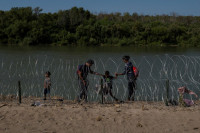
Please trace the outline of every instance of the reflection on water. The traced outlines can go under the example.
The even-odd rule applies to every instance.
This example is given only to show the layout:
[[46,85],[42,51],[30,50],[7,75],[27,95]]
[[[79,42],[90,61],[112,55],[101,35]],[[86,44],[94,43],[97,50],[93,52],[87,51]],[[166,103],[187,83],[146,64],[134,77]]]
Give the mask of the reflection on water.
[[[91,68],[95,71],[102,73],[108,69],[113,76],[115,72],[122,72],[124,68],[124,64],[120,58],[124,55],[130,55],[132,63],[139,68],[140,74],[137,83],[136,100],[148,100],[159,101],[164,99],[165,95],[165,83],[168,78],[170,81],[170,98],[177,98],[177,87],[185,85],[190,89],[196,91],[198,95],[200,89],[199,86],[200,57],[197,48],[196,50],[192,49],[191,50],[172,48],[135,48],[131,47],[127,48],[111,48],[113,47],[88,48],[43,47],[41,48],[36,47],[32,48],[12,48],[6,47],[0,49],[0,94],[16,94],[17,90],[17,81],[20,80],[22,85],[22,91],[24,96],[43,96],[43,89],[44,73],[49,70],[51,73],[52,84],[51,95],[59,95],[64,97],[67,99],[74,99],[78,91],[77,75],[76,74],[77,65],[84,64],[87,59],[91,58],[95,60],[95,65]],[[125,100],[127,97],[127,82],[125,76],[121,76],[112,83],[114,83],[113,90],[114,94],[121,99]],[[89,100],[93,101],[98,99],[98,95],[95,90],[95,85],[99,83],[101,77],[92,75],[89,75],[89,79],[90,83],[89,88]]]

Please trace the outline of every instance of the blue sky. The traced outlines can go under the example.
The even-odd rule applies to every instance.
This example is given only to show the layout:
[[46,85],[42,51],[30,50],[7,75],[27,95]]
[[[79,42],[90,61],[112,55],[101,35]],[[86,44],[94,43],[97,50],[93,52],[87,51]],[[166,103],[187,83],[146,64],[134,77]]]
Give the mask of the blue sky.
[[82,7],[94,13],[107,12],[105,13],[118,12],[122,12],[120,13],[129,12],[131,15],[134,11],[135,12],[139,14],[150,15],[169,14],[173,12],[175,12],[179,15],[187,15],[200,16],[200,0],[0,0],[0,10],[10,10],[10,8],[15,7],[25,7],[30,6],[34,8],[39,7],[43,9],[43,12],[56,12],[60,10],[70,9],[70,8],[75,6],[80,7]]

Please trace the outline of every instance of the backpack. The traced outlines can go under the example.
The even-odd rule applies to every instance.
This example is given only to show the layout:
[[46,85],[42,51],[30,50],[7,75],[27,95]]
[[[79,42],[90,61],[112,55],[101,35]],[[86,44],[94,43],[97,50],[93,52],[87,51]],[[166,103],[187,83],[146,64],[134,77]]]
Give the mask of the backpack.
[[133,70],[136,80],[139,75],[139,69],[138,71],[137,67],[133,66]]
[[83,66],[84,65],[78,65],[77,68],[77,72],[76,70],[77,75],[80,73]]

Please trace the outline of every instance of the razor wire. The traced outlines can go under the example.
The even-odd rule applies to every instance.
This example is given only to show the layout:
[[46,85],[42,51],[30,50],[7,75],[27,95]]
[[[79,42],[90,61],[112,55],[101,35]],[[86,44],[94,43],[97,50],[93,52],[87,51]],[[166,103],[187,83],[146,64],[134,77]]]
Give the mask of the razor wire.
[[[50,71],[52,75],[51,76],[52,83],[51,92],[51,96],[61,96],[66,99],[73,100],[78,95],[79,91],[78,82],[78,78],[76,73],[78,64],[84,64],[87,60],[85,56],[72,58],[67,56],[67,58],[48,56],[46,55],[41,58],[40,56],[35,56],[17,57],[10,60],[6,57],[0,57],[0,94],[3,95],[17,94],[17,88],[18,90],[17,81],[21,80],[22,84],[22,96],[30,96],[43,97],[43,91],[44,75],[46,71]],[[137,80],[137,85],[136,89],[135,100],[146,101],[160,101],[164,100],[166,93],[166,80],[169,80],[170,84],[170,99],[177,99],[178,95],[177,88],[181,86],[187,86],[187,88],[199,94],[200,88],[200,81],[199,83],[200,75],[200,56],[171,55],[165,55],[143,56],[131,57],[131,61],[139,70],[139,76]],[[123,72],[124,68],[124,64],[120,56],[110,56],[106,55],[102,56],[92,56],[88,55],[88,57],[92,58],[95,62],[94,66],[92,66],[92,70],[99,73],[104,74],[105,71],[110,71],[110,74],[114,76],[114,72]],[[128,91],[127,87],[127,83],[126,76],[120,76],[113,81],[113,94],[118,98],[122,100],[126,100]],[[102,77],[94,75],[89,74],[88,77],[89,82],[88,95],[89,101],[97,101],[99,97],[95,86],[99,84]],[[194,97],[188,96],[192,99]]]

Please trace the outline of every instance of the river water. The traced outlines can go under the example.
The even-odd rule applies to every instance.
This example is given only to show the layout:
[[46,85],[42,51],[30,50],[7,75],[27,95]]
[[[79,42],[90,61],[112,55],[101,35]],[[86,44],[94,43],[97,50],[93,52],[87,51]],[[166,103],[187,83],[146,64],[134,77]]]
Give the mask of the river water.
[[[76,71],[79,64],[84,64],[89,59],[93,59],[96,63],[92,66],[92,70],[103,74],[107,69],[113,76],[115,72],[123,72],[124,68],[124,64],[122,61],[122,55],[128,55],[131,57],[131,61],[140,71],[137,81],[136,96],[136,100],[153,101],[160,101],[164,99],[166,94],[166,80],[169,80],[170,90],[170,98],[177,99],[178,95],[177,88],[181,86],[187,86],[189,89],[194,91],[200,95],[200,49],[190,49],[173,47],[167,48],[161,47],[157,48],[139,47],[98,47],[94,48],[90,47],[79,48],[67,47],[0,47],[0,92],[2,95],[13,94],[17,94],[17,88],[18,90],[17,82],[21,81],[23,96],[35,96],[39,97],[43,96],[44,72],[49,71],[52,73],[51,78],[52,82],[51,95],[56,96],[61,96],[67,99],[73,100],[78,93],[78,87]],[[123,100],[127,99],[127,85],[126,76],[119,76],[118,79],[113,81],[113,92],[118,98]],[[89,101],[98,101],[99,97],[95,87],[100,81],[101,77],[93,75],[89,75],[88,78],[90,83],[88,90]],[[189,96],[190,99],[195,97]]]

